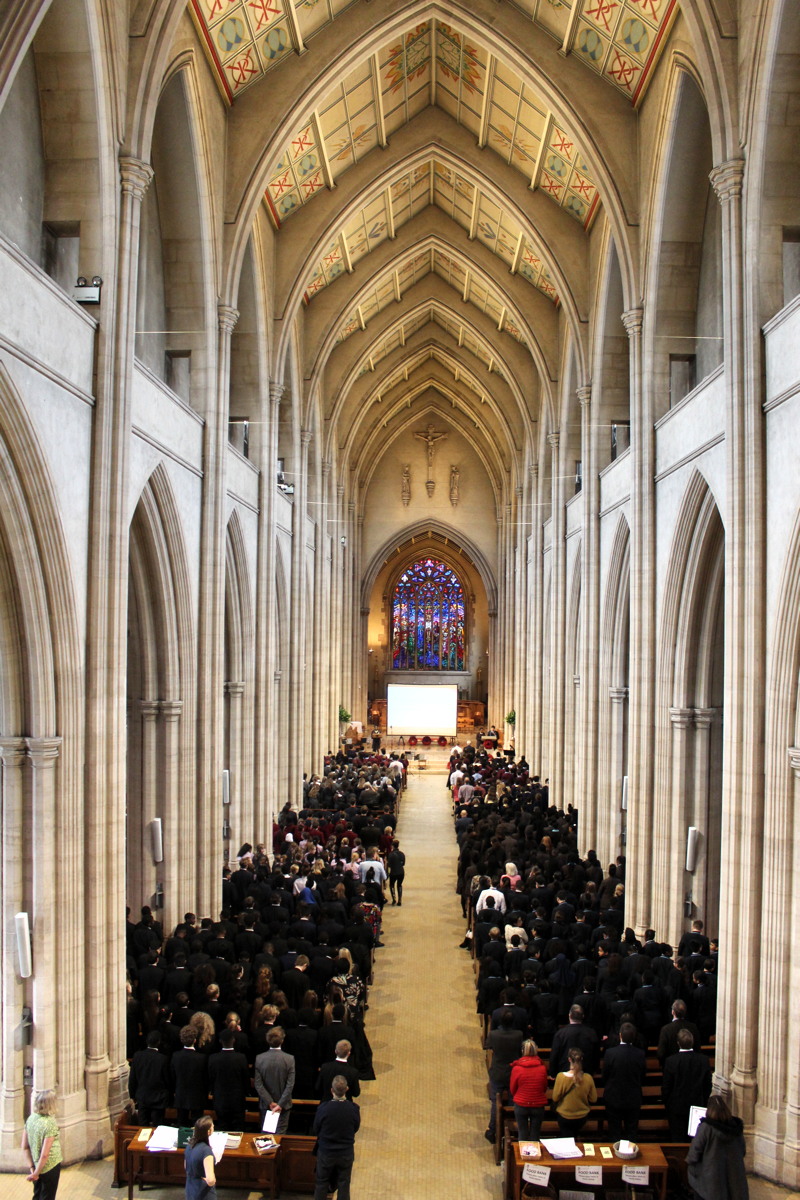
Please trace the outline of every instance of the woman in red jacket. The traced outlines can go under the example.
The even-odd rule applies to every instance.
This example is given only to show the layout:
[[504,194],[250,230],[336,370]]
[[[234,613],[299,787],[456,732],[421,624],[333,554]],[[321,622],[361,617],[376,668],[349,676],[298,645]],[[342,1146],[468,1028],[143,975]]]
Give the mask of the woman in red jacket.
[[538,1140],[547,1102],[547,1069],[539,1057],[537,1045],[531,1038],[522,1043],[522,1056],[512,1064],[509,1089],[511,1094],[520,1141]]

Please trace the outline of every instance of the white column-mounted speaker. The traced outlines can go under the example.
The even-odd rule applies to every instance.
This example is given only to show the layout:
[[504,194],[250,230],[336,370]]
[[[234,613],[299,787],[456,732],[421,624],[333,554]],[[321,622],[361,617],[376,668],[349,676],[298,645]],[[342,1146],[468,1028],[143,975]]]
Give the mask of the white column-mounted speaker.
[[32,974],[32,966],[31,945],[28,915],[25,911],[15,914],[15,924],[19,972],[21,978],[29,978]]
[[628,777],[627,775],[622,778],[622,784],[621,807],[622,811],[627,811],[628,805]]
[[688,828],[686,851],[686,855],[685,870],[691,873],[695,871],[697,860],[698,849],[699,831],[697,827],[692,826]]
[[222,773],[222,799],[223,805],[229,805],[231,801],[230,792],[230,769],[224,769]]
[[155,818],[151,823],[152,854],[154,863],[159,865],[163,860],[163,845],[162,822],[161,818]]

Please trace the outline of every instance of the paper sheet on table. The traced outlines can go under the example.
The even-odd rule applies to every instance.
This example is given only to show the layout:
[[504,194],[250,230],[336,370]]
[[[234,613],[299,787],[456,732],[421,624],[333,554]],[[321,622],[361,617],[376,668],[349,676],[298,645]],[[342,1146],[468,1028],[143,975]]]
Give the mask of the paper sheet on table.
[[148,1150],[153,1151],[157,1151],[173,1149],[177,1148],[178,1134],[178,1128],[164,1125],[158,1125],[147,1143]]
[[579,1158],[583,1157],[583,1153],[573,1138],[560,1138],[556,1139],[542,1139],[542,1144],[552,1157],[560,1159],[573,1158]]
[[280,1111],[266,1110],[262,1126],[262,1130],[267,1133],[276,1133],[280,1115]]
[[222,1157],[225,1149],[228,1136],[226,1132],[214,1132],[209,1137],[209,1144],[214,1156],[215,1163],[218,1163]]

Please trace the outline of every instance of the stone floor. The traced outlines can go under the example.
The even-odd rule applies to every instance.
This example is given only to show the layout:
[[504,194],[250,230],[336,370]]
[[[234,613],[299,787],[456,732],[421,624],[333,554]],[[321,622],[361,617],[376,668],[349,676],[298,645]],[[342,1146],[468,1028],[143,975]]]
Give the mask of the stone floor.
[[[483,1058],[479,1046],[471,960],[458,946],[464,933],[459,904],[453,890],[455,855],[450,811],[441,765],[432,753],[424,770],[413,769],[402,808],[398,832],[408,860],[403,908],[386,906],[384,948],[379,951],[368,1019],[377,1079],[364,1085],[361,1098],[362,1126],[358,1139],[352,1191],[357,1200],[389,1196],[399,1200],[500,1200],[502,1175],[483,1136],[488,1116]],[[119,1195],[111,1189],[112,1167],[108,1160],[69,1168],[62,1175],[58,1200],[88,1200]],[[800,1194],[751,1178],[750,1200],[800,1200]],[[31,1187],[21,1175],[0,1177],[1,1200],[29,1200]],[[183,1188],[146,1189],[149,1200],[181,1200]],[[261,1194],[219,1189],[232,1200],[256,1200]]]

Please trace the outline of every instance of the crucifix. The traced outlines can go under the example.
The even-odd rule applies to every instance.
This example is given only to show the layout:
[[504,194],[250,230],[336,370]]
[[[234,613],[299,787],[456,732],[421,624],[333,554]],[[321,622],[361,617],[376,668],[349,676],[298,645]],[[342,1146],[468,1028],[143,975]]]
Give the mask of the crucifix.
[[433,464],[435,447],[436,443],[440,440],[446,439],[448,435],[443,431],[436,431],[432,423],[427,426],[426,432],[415,432],[414,436],[424,441],[427,446],[428,476],[426,483],[426,489],[429,497],[432,497],[435,486],[433,478]]

